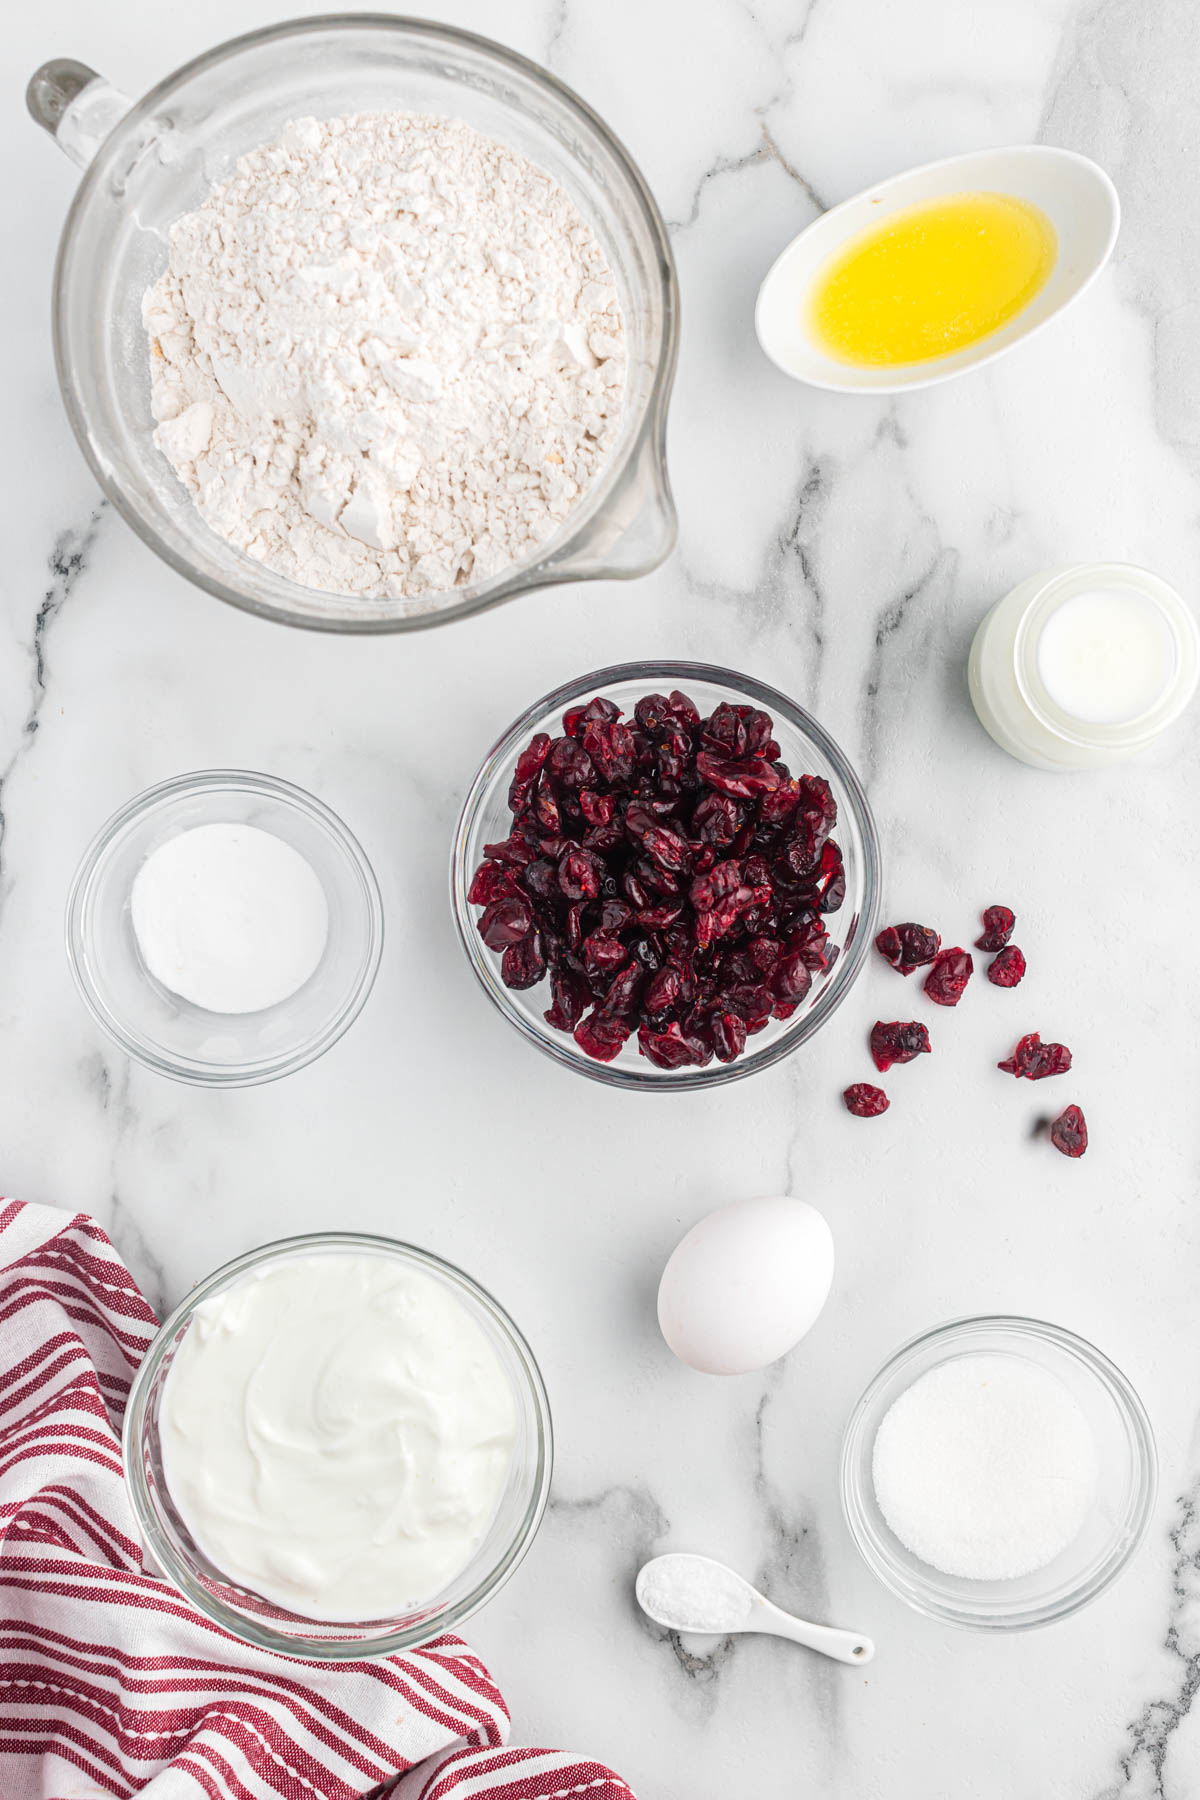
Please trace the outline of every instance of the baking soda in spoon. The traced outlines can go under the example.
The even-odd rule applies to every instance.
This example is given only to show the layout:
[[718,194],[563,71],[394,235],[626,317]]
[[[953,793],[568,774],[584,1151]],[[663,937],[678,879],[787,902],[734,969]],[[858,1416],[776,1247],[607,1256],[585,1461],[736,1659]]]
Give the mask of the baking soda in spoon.
[[674,1552],[654,1559],[641,1568],[634,1586],[638,1602],[648,1616],[673,1631],[722,1636],[737,1632],[752,1632],[785,1637],[845,1663],[867,1663],[874,1655],[874,1643],[864,1635],[802,1621],[772,1604],[735,1571],[708,1557]]
[[142,959],[150,974],[176,995],[207,1011],[232,1015],[262,1011],[289,998],[312,976],[321,960],[328,935],[328,902],[319,878],[302,854],[273,834],[245,823],[203,824],[176,835],[150,853],[134,878],[130,901],[133,929]]

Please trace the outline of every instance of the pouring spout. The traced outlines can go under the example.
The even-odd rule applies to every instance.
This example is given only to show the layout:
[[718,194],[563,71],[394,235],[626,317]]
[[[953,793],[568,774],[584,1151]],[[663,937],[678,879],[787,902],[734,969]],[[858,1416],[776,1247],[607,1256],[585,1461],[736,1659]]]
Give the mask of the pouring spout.
[[73,59],[61,58],[50,60],[37,69],[26,87],[26,104],[31,117],[53,137],[61,149],[81,170],[87,167],[106,138],[130,109],[130,99],[87,65]]
[[674,548],[677,536],[677,516],[668,475],[661,426],[649,432],[618,486],[582,536],[545,562],[542,580],[628,579],[647,574],[661,564]]

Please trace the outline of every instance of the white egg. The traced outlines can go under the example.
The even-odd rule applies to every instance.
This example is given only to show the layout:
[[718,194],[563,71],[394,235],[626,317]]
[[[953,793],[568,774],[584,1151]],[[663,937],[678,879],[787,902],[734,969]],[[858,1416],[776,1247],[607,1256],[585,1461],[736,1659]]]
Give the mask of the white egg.
[[723,1206],[699,1221],[680,1241],[666,1264],[658,1292],[658,1318],[666,1342],[679,1359],[702,1373],[736,1375],[760,1369],[785,1354],[811,1329],[826,1302],[834,1273],[833,1237],[823,1216],[808,1203],[788,1196],[745,1199]]

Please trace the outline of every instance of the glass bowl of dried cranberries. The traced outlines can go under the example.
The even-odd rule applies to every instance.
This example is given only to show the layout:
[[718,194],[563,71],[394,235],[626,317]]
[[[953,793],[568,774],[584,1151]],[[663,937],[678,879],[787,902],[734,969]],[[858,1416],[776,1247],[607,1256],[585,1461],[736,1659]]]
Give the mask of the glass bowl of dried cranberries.
[[648,1089],[694,1088],[729,1081],[770,1066],[811,1037],[839,1005],[859,973],[873,937],[879,896],[880,849],[867,798],[847,758],[818,722],[787,697],[750,677],[707,664],[632,663],[596,671],[562,686],[528,708],[490,751],[467,794],[455,837],[452,880],[455,918],[469,961],[488,998],[529,1041],[567,1067],[615,1085]]

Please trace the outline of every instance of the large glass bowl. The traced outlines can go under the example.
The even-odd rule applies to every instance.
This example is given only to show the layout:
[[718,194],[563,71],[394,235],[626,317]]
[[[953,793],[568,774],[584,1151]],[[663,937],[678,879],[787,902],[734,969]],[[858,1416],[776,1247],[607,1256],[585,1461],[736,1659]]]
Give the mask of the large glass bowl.
[[[529,706],[487,755],[468,792],[456,830],[452,863],[452,901],[459,935],[473,970],[489,999],[528,1041],[566,1067],[616,1086],[654,1090],[696,1089],[736,1080],[772,1065],[812,1037],[839,1006],[859,974],[872,939],[879,901],[880,857],[876,829],[864,791],[845,754],[814,718],[780,692],[750,677],[718,667],[687,662],[645,662],[600,669],[566,684]],[[484,944],[476,929],[480,910],[467,902],[467,892],[486,843],[505,839],[512,828],[506,796],[518,753],[538,731],[561,736],[563,710],[602,693],[629,714],[643,695],[673,688],[683,689],[705,715],[722,701],[764,708],[772,717],[783,760],[794,774],[806,773],[826,777],[839,807],[834,834],[845,858],[846,896],[842,908],[823,921],[840,952],[832,971],[815,980],[807,1000],[787,1022],[771,1021],[734,1061],[668,1071],[656,1067],[638,1053],[635,1034],[611,1063],[601,1063],[588,1056],[569,1033],[552,1028],[543,1017],[550,1000],[548,980],[524,991],[509,990],[500,979],[500,958]]]
[[[135,105],[83,64],[60,59],[39,69],[29,85],[29,109],[85,171],[64,228],[55,279],[54,330],[58,375],[72,426],[98,480],[129,524],[177,571],[226,601],[284,623],[339,631],[376,632],[418,628],[472,613],[549,582],[642,574],[662,560],[674,542],[675,518],[664,461],[663,434],[679,336],[677,282],[664,224],[644,180],[623,145],[589,107],[547,71],[486,38],[429,22],[374,13],[297,19],[222,44],[169,76]],[[622,300],[629,357],[623,417],[613,451],[578,503],[533,559],[487,581],[409,600],[332,595],[291,582],[240,552],[210,529],[152,440],[147,341],[141,318],[142,295],[166,266],[168,226],[231,173],[239,155],[276,137],[289,119],[390,109],[455,116],[516,148],[555,177],[570,194],[607,253]]]
[[[153,1564],[206,1617],[244,1641],[273,1651],[323,1661],[367,1658],[395,1654],[456,1628],[496,1593],[517,1567],[536,1536],[548,1499],[553,1459],[551,1415],[544,1385],[529,1345],[499,1303],[465,1273],[431,1253],[394,1240],[362,1234],[320,1233],[271,1243],[230,1262],[207,1277],[165,1321],[135,1374],[125,1414],[122,1451],[127,1487],[138,1528]],[[492,1524],[466,1567],[438,1595],[400,1615],[345,1624],[308,1620],[227,1579],[198,1547],[172,1502],[164,1477],[159,1421],[164,1386],[173,1358],[191,1326],[197,1306],[246,1278],[293,1259],[330,1254],[380,1255],[441,1282],[487,1336],[510,1383],[517,1415],[517,1437],[507,1483]]]
[[[1142,1540],[1155,1502],[1157,1461],[1152,1427],[1137,1395],[1122,1373],[1092,1345],[1061,1327],[1020,1317],[986,1316],[947,1323],[903,1345],[873,1378],[853,1411],[844,1437],[841,1470],[842,1502],[851,1534],[867,1565],[884,1584],[915,1610],[951,1625],[978,1630],[1028,1629],[1061,1620],[1094,1600],[1118,1577]],[[1024,1356],[1065,1384],[1092,1428],[1097,1454],[1096,1488],[1090,1511],[1078,1536],[1049,1564],[1024,1576],[1003,1580],[975,1580],[939,1572],[914,1554],[891,1531],[876,1500],[872,1471],[875,1438],[884,1417],[901,1394],[930,1369],[964,1354],[998,1354]]]

